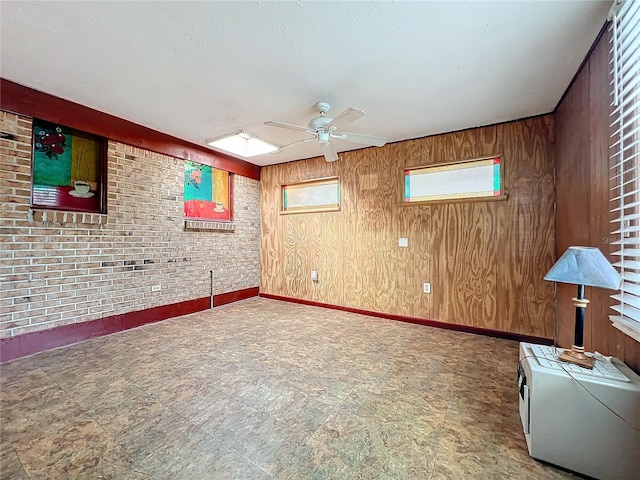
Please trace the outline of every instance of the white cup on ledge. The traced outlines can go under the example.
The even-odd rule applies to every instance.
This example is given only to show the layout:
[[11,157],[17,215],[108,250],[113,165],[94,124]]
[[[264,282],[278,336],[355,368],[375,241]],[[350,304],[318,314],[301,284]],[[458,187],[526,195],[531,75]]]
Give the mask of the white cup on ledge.
[[74,190],[80,194],[87,194],[90,190],[90,185],[89,183],[84,181],[79,180],[74,182]]

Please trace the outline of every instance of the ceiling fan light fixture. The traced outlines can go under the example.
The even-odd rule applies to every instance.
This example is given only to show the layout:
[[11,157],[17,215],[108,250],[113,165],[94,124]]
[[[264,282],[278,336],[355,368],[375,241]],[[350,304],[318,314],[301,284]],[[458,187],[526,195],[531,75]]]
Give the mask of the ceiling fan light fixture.
[[210,146],[230,154],[247,158],[276,151],[279,147],[259,138],[254,135],[244,130],[205,141]]
[[327,132],[320,131],[319,133],[318,131],[318,139],[321,144],[325,144],[329,143],[330,134]]

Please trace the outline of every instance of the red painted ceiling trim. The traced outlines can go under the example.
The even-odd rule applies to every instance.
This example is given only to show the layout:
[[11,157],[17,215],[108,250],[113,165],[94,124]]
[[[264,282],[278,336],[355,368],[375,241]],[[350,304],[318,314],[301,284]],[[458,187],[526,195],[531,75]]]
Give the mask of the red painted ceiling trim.
[[105,137],[112,140],[155,152],[208,165],[253,179],[260,180],[260,166],[212,151],[206,148],[134,123],[52,95],[0,78],[0,109],[17,114],[52,122]]

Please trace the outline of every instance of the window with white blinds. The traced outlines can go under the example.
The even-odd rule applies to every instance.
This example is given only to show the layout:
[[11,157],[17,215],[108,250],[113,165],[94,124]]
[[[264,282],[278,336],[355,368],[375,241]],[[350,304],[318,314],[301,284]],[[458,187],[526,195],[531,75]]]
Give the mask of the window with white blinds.
[[612,7],[611,21],[612,37],[610,53],[610,62],[612,77],[612,101],[611,128],[612,134],[610,143],[611,187],[611,211],[615,216],[613,233],[616,237],[614,254],[618,260],[614,264],[618,269],[622,278],[620,291],[611,297],[615,300],[612,309],[618,313],[610,317],[615,327],[640,341],[640,140],[640,0],[623,0]]

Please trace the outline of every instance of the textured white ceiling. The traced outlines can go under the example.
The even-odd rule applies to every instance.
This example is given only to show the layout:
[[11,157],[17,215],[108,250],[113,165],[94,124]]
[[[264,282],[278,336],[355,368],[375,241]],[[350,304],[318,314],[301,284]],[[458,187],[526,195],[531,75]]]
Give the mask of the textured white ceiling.
[[[0,1],[0,76],[204,146],[204,141],[242,128],[283,146],[305,135],[263,125],[268,119],[303,125],[316,115],[313,106],[319,100],[330,102],[334,116],[350,105],[365,110],[368,115],[349,126],[348,131],[386,136],[391,142],[531,116],[553,110],[604,23],[611,1],[409,2],[273,2],[269,1],[223,2],[58,2]],[[321,150],[315,141],[277,154],[254,157],[248,161],[262,165],[318,156]],[[362,146],[336,141],[339,152]]]

